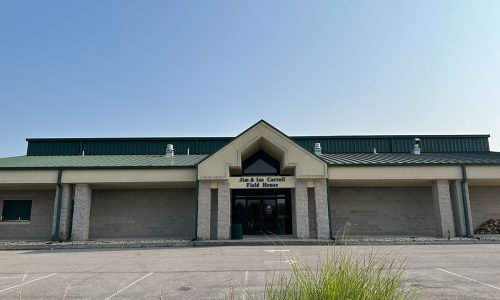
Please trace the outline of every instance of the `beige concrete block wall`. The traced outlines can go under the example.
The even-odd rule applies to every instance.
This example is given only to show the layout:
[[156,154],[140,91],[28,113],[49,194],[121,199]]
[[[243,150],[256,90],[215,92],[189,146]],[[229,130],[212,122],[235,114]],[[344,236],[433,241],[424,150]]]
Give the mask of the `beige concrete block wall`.
[[195,206],[196,196],[195,189],[125,189],[121,190],[92,190],[92,202],[90,218],[90,227],[89,238],[172,238],[193,239],[195,232]]
[[0,203],[4,200],[32,200],[31,218],[30,222],[22,222],[18,223],[8,222],[0,222],[0,240],[51,240],[52,224],[54,207],[55,189],[53,190],[27,190],[23,191],[17,190],[0,190]]
[[432,187],[329,187],[332,214],[333,235],[337,236],[338,232],[347,222],[351,222],[350,235],[395,235],[418,236],[437,236],[434,214]]
[[482,223],[483,223],[490,219],[500,219],[500,186],[469,186],[470,204],[471,206],[473,227],[475,231]]

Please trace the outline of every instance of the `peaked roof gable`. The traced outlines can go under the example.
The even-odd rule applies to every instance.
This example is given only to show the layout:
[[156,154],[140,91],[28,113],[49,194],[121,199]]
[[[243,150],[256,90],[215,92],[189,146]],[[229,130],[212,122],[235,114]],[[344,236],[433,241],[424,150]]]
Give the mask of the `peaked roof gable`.
[[245,158],[261,149],[280,159],[282,169],[294,169],[295,176],[300,179],[327,178],[327,165],[323,160],[307,151],[292,140],[286,135],[265,121],[261,120],[240,134],[219,150],[206,158],[198,166],[198,179],[203,180],[224,180],[229,178],[230,174],[230,168],[241,168],[242,162]]

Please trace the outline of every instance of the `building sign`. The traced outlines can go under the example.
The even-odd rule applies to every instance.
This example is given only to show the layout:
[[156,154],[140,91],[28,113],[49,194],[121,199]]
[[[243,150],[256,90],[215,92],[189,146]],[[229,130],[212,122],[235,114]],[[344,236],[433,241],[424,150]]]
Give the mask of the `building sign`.
[[262,189],[271,188],[275,189],[286,188],[295,188],[295,176],[254,176],[250,177],[229,177],[230,189]]

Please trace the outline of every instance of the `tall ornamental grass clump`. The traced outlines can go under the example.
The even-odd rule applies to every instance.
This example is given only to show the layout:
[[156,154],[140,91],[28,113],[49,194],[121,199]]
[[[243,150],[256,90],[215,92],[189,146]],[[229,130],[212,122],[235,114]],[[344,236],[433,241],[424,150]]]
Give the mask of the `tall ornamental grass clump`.
[[267,280],[265,288],[265,299],[280,300],[298,299],[302,300],[315,299],[379,299],[383,300],[392,299],[412,299],[416,297],[416,291],[408,286],[402,278],[406,266],[403,260],[399,261],[393,256],[386,256],[378,257],[372,253],[359,256],[353,255],[346,246],[336,246],[323,257],[318,255],[318,261],[315,269],[292,253],[291,258],[293,262],[291,272],[274,273],[272,277]]

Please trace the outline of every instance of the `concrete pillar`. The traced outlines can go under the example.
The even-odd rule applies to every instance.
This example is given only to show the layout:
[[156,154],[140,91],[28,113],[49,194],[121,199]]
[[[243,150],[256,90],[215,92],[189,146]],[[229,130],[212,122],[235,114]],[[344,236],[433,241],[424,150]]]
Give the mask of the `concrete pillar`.
[[329,239],[330,235],[329,224],[329,217],[327,191],[328,188],[326,179],[321,179],[319,180],[315,180],[314,185],[314,194],[316,215],[316,219],[317,239]]
[[455,237],[455,228],[453,220],[453,212],[451,204],[450,189],[449,184],[447,180],[435,180],[432,187],[434,202],[434,209],[437,232],[437,235],[441,237]]
[[71,186],[68,184],[63,184],[61,191],[58,187],[56,190],[55,202],[54,209],[53,220],[52,235],[53,239],[57,239],[56,229],[57,225],[57,216],[59,212],[59,193],[61,193],[61,204],[59,224],[59,233],[58,238],[62,241],[66,241],[70,239],[71,233],[72,211]]
[[231,217],[231,209],[230,192],[229,181],[219,181],[218,186],[217,216],[217,240],[223,240],[230,239]]
[[89,223],[91,204],[91,189],[88,184],[76,184],[75,187],[74,206],[72,228],[72,232],[71,239],[75,241],[83,241],[88,240],[89,230]]
[[197,239],[202,240],[210,240],[210,226],[211,204],[211,185],[209,181],[199,181],[198,190],[198,210],[197,215],[198,213],[197,224]]
[[[455,180],[451,182],[450,188],[452,204],[455,226],[457,236],[467,236],[466,224],[467,224],[465,215],[464,210],[462,191],[461,180]],[[465,194],[466,202],[468,210],[468,220],[469,228],[471,235],[473,232],[473,227],[471,209],[468,189],[468,185],[469,184],[465,183]]]
[[307,184],[307,180],[303,180],[297,179],[295,189],[295,196],[294,203],[295,211],[296,237],[299,239],[309,239],[309,231],[308,208],[308,201]]
[[217,238],[217,224],[218,212],[217,214],[218,208],[218,197],[217,192],[218,194],[218,189],[211,189],[211,200],[210,225],[210,240],[216,240]]
[[316,238],[317,236],[316,212],[315,201],[314,181],[310,182],[308,182],[308,209],[309,231],[309,237],[312,238]]

